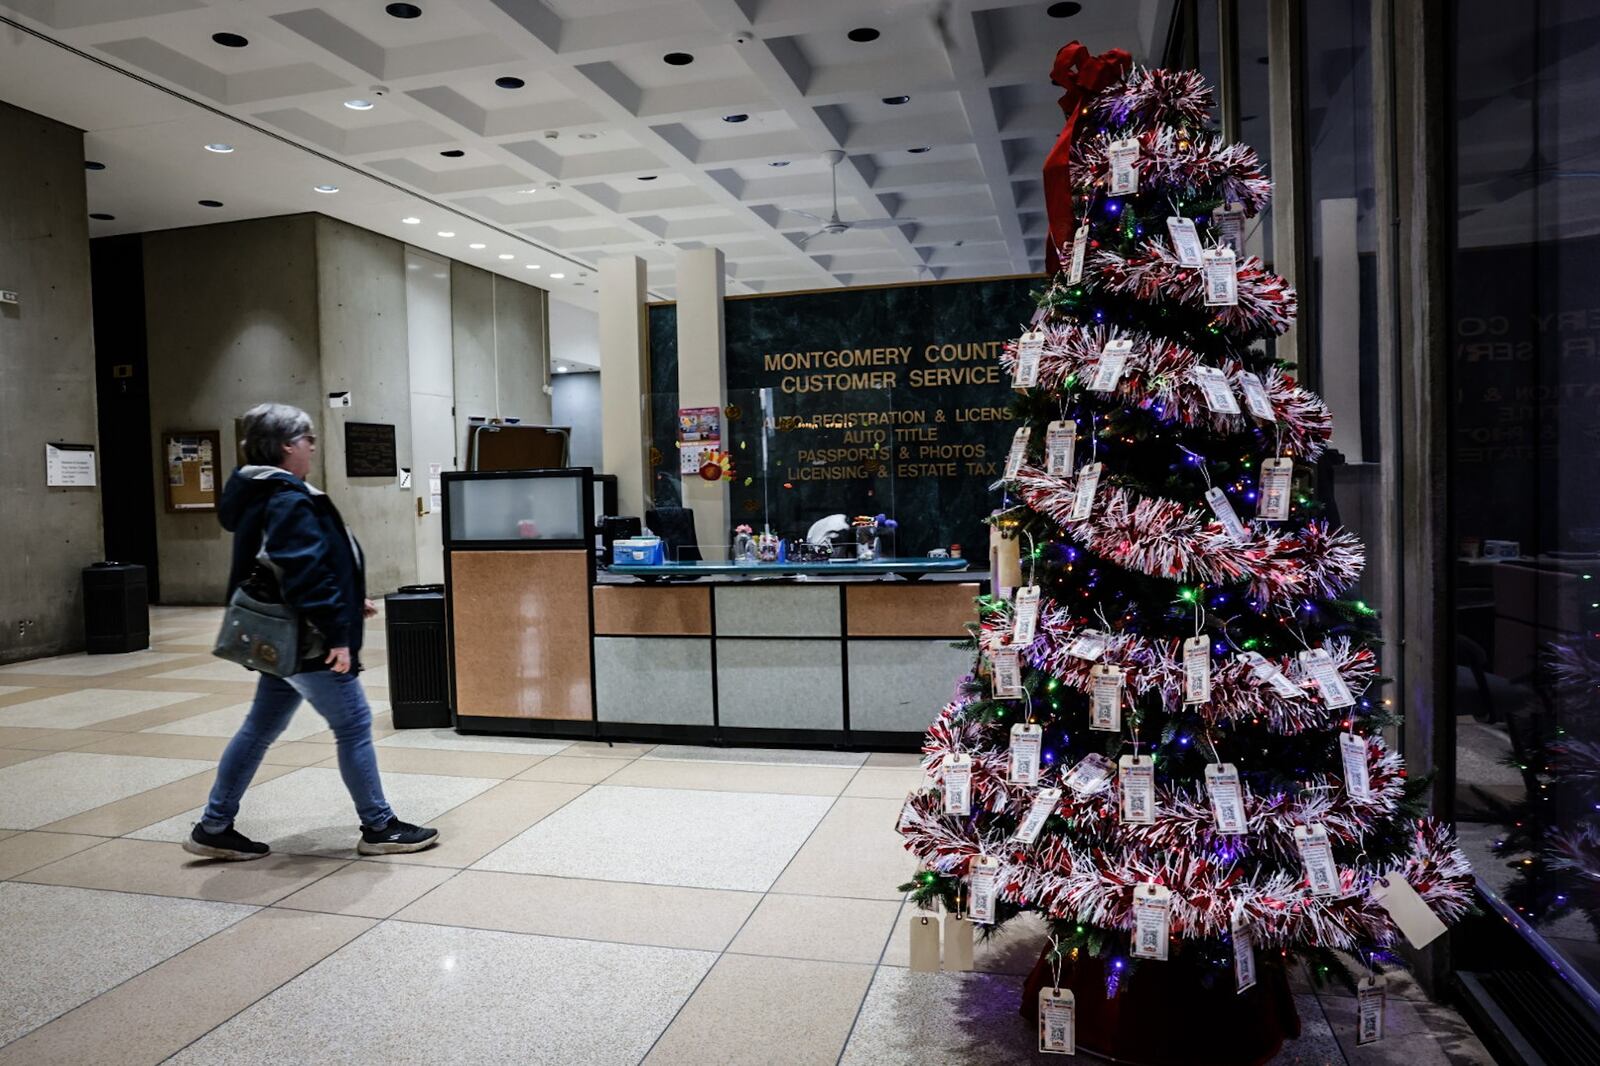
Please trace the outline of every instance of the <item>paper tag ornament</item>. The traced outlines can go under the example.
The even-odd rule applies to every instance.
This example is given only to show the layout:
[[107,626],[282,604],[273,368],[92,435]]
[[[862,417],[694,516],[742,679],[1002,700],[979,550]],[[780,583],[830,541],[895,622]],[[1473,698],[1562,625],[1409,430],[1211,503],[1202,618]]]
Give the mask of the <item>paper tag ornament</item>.
[[1240,653],[1239,658],[1251,666],[1252,675],[1256,680],[1266,682],[1276,694],[1284,698],[1304,698],[1305,691],[1284,675],[1276,663],[1267,659],[1258,652],[1249,651]]
[[1123,377],[1128,359],[1132,351],[1133,343],[1131,339],[1123,338],[1107,341],[1088,387],[1092,392],[1107,392],[1114,391]]
[[1091,662],[1097,660],[1105,651],[1108,645],[1108,635],[1097,630],[1083,628],[1068,645],[1066,651],[1071,656]]
[[1167,217],[1166,224],[1176,257],[1181,265],[1187,267],[1200,267],[1202,263],[1202,245],[1193,219],[1179,216]]
[[1057,420],[1048,424],[1046,440],[1046,474],[1062,476],[1069,475],[1073,472],[1077,434],[1076,422],[1068,420]]
[[1051,788],[1038,791],[1023,820],[1010,838],[1010,842],[1031,845],[1036,842],[1049,816],[1053,814],[1063,794],[1061,789]]
[[1243,543],[1250,539],[1249,531],[1242,523],[1232,505],[1220,487],[1213,487],[1205,492],[1205,498],[1227,535],[1236,542]]
[[1257,517],[1265,520],[1284,521],[1289,517],[1293,468],[1292,460],[1285,458],[1271,458],[1263,461],[1260,477]]
[[1035,724],[1024,724],[1018,723],[1011,728],[1009,753],[1010,757],[1009,780],[1015,784],[1035,786],[1039,783],[1041,766],[1040,760],[1042,741],[1042,728]]
[[1353,705],[1355,700],[1327,650],[1319,648],[1301,652],[1298,657],[1302,669],[1316,684],[1326,706],[1333,710]]
[[1014,645],[995,647],[991,654],[991,694],[994,699],[1021,699],[1024,694],[1021,682],[1020,649]]
[[1104,464],[1094,462],[1084,466],[1077,475],[1075,492],[1072,509],[1068,516],[1068,521],[1082,521],[1088,519],[1092,513],[1098,484]]
[[1154,761],[1150,756],[1129,756],[1120,758],[1118,781],[1121,821],[1130,824],[1152,825],[1155,819]]
[[952,754],[945,757],[942,768],[944,807],[944,814],[964,816],[971,814],[971,790],[972,760],[968,754]]
[[1007,456],[1004,472],[1004,479],[1008,480],[1015,479],[1025,460],[1030,433],[1029,427],[1024,426],[1017,429],[1014,434],[1012,444]]
[[1228,835],[1243,834],[1248,830],[1239,775],[1235,765],[1228,763],[1209,764],[1205,769],[1205,779],[1212,806],[1218,833]]
[[1069,773],[1065,782],[1066,786],[1078,796],[1089,796],[1105,788],[1111,778],[1115,768],[1109,759],[1097,752],[1086,756],[1075,765]]
[[1371,891],[1372,898],[1387,911],[1401,932],[1414,948],[1422,948],[1446,932],[1446,926],[1399,870],[1393,870],[1374,881]]
[[1295,827],[1294,834],[1311,892],[1315,896],[1335,896],[1340,888],[1340,881],[1325,828],[1319,824]]
[[968,972],[974,968],[974,924],[963,915],[947,913],[944,918],[944,948],[943,969],[948,972]]
[[1023,333],[1018,345],[1012,380],[1012,389],[1023,390],[1037,386],[1041,358],[1046,334],[1041,329]]
[[1136,886],[1133,905],[1135,925],[1131,954],[1136,957],[1167,961],[1170,938],[1171,894],[1169,888],[1145,881]]
[[1098,664],[1091,668],[1091,704],[1090,729],[1102,731],[1120,732],[1124,682],[1124,672],[1120,667],[1104,664]]
[[1204,305],[1209,306],[1236,306],[1238,302],[1238,280],[1235,253],[1229,248],[1211,248],[1204,252],[1202,270],[1204,293]]
[[1230,922],[1233,953],[1233,964],[1236,983],[1236,992],[1241,993],[1256,985],[1256,965],[1254,944],[1250,924],[1246,918],[1242,906],[1234,911]]
[[978,855],[972,859],[969,883],[969,917],[971,921],[984,924],[993,924],[996,916],[996,900],[1000,885],[1000,861],[996,856]]
[[1255,417],[1263,421],[1271,423],[1276,423],[1276,414],[1262,380],[1256,374],[1243,370],[1239,375],[1240,384],[1246,400],[1246,406]]
[[1357,1046],[1379,1042],[1383,1038],[1386,1010],[1386,978],[1375,974],[1359,982],[1357,990],[1358,1021],[1357,1028]]
[[1234,202],[1218,208],[1212,214],[1212,228],[1218,240],[1229,247],[1236,257],[1242,257],[1245,253],[1244,229],[1245,215],[1242,204]]
[[1132,195],[1138,191],[1139,172],[1136,165],[1140,155],[1140,143],[1137,138],[1127,138],[1113,141],[1108,145],[1107,154],[1110,172],[1109,191],[1112,196]]
[[1040,586],[1032,585],[1017,588],[1014,598],[1012,643],[1023,648],[1035,640],[1039,613]]
[[1087,225],[1083,225],[1076,230],[1072,243],[1068,276],[1068,283],[1076,285],[1082,281],[1085,264],[1089,233]]
[[940,927],[937,917],[925,915],[914,915],[910,920],[910,969],[917,972],[938,972],[940,965]]
[[1193,379],[1201,389],[1208,408],[1214,413],[1227,414],[1240,414],[1241,410],[1231,387],[1227,374],[1220,368],[1196,365],[1192,371]]
[[1041,987],[1039,995],[1039,1051],[1045,1053],[1075,1055],[1075,996],[1071,990],[1053,987]]
[[1211,645],[1209,636],[1200,635],[1185,640],[1183,645],[1185,690],[1184,702],[1188,704],[1207,703],[1211,697]]
[[1341,733],[1339,742],[1346,790],[1351,797],[1362,800],[1370,799],[1370,783],[1368,765],[1368,746],[1365,739],[1350,733]]

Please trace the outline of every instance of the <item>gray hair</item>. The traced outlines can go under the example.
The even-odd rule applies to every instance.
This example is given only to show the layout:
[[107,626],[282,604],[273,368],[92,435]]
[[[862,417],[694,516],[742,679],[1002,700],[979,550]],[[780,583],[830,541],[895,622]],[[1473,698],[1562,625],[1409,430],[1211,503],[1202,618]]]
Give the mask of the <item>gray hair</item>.
[[264,403],[252,407],[242,417],[242,449],[247,463],[262,465],[283,465],[283,446],[313,432],[313,422],[306,412],[291,405],[276,403]]

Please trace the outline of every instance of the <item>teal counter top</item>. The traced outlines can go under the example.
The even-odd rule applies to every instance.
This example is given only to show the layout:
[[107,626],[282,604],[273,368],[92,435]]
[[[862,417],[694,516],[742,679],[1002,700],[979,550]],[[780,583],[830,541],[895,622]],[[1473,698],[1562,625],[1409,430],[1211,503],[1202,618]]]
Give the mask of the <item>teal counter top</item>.
[[615,564],[606,569],[605,573],[638,577],[647,580],[692,580],[705,577],[733,577],[753,579],[799,576],[897,576],[911,581],[927,575],[955,573],[968,569],[969,561],[965,559],[912,559],[865,562],[824,562],[740,564],[712,561],[666,563],[653,565]]

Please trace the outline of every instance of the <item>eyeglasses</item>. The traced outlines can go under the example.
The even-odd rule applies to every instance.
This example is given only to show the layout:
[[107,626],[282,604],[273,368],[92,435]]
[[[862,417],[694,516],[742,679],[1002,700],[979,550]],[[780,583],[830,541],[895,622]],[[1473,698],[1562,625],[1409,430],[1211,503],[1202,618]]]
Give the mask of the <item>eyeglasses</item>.
[[317,443],[317,436],[313,433],[307,433],[295,438],[296,441],[303,440],[307,441],[310,445],[315,446]]

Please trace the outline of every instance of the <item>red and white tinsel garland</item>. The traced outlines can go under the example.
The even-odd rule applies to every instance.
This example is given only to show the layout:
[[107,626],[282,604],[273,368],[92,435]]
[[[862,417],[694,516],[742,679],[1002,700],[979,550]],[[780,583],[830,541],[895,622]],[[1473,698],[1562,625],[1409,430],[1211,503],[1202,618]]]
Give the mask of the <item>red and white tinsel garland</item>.
[[[1218,134],[1202,131],[1192,132],[1167,126],[1155,126],[1136,134],[1142,148],[1137,163],[1140,192],[1158,190],[1176,201],[1202,196],[1241,205],[1247,216],[1255,216],[1265,209],[1271,198],[1272,183],[1262,170],[1255,150],[1244,143],[1225,144]],[[1082,139],[1075,146],[1071,177],[1073,188],[1082,194],[1098,188],[1102,194],[1109,185],[1109,144],[1122,135],[1114,131]]]
[[1281,277],[1265,269],[1260,257],[1248,256],[1237,265],[1237,305],[1211,306],[1205,305],[1202,269],[1182,265],[1169,245],[1161,239],[1149,239],[1141,254],[1127,258],[1100,247],[1089,256],[1084,279],[1103,290],[1132,297],[1153,304],[1175,304],[1200,312],[1214,314],[1218,327],[1251,336],[1283,334],[1293,323],[1298,309],[1296,291]]
[[1117,84],[1097,95],[1088,106],[1089,113],[1104,123],[1119,126],[1147,124],[1202,127],[1209,122],[1214,103],[1214,94],[1198,71],[1156,69],[1136,66]]

